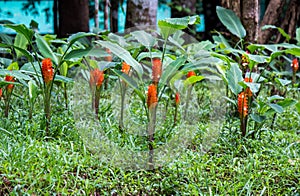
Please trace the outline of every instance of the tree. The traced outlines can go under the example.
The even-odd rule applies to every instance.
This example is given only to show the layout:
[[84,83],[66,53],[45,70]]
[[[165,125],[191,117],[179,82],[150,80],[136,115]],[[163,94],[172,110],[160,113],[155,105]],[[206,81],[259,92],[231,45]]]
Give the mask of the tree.
[[[265,0],[251,0],[253,1],[245,0],[221,0],[221,5],[226,8],[233,10],[237,16],[241,18],[242,23],[246,29],[247,35],[246,40],[253,43],[256,42],[263,44],[269,42],[275,34],[273,41],[278,43],[282,37],[279,32],[274,33],[274,29],[262,30],[262,27],[266,25],[271,25],[278,26],[284,29],[291,37],[295,36],[296,27],[299,20],[300,14],[300,4],[296,2],[299,0],[272,0],[268,2]],[[266,7],[265,12],[261,9],[262,5]],[[278,22],[282,21],[282,23]]]
[[89,0],[59,0],[58,4],[59,14],[59,28],[58,33],[59,37],[65,37],[69,35],[70,34],[82,31],[83,32],[88,32],[89,30]]
[[110,12],[110,30],[113,32],[118,32],[118,12],[119,4],[119,0],[115,0],[110,2],[111,3]]
[[127,0],[126,20],[125,27],[126,28],[136,27],[143,26],[155,26],[157,21],[157,14],[158,0]]

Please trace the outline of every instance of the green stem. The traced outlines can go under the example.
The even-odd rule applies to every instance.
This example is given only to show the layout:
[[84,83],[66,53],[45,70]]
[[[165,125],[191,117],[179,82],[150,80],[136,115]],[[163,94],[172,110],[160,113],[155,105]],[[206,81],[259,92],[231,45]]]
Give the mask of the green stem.
[[149,169],[152,170],[154,169],[154,160],[153,162],[154,154],[154,137],[156,121],[156,113],[157,105],[153,106],[150,106],[149,110],[149,114],[148,131],[148,139],[149,157],[149,162],[148,160]]
[[95,98],[94,102],[95,100],[94,104],[95,114],[97,120],[99,116],[99,108],[100,94],[100,89],[96,89],[95,92]]
[[193,87],[193,85],[192,85],[188,87],[187,96],[187,98],[185,108],[184,115],[183,119],[186,120],[187,113],[188,109],[191,96],[191,92]]
[[124,109],[125,101],[126,87],[126,83],[122,81],[121,82],[121,110],[120,117],[119,126],[120,130],[122,130],[123,132],[124,128],[123,120],[124,118]]

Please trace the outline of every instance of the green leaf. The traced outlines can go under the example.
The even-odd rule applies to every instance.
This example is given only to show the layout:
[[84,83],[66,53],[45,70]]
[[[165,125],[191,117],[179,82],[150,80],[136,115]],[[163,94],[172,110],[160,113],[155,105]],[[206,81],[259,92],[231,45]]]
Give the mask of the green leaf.
[[83,49],[80,49],[72,50],[68,53],[66,54],[64,59],[67,60],[71,60],[75,58],[75,59],[77,58],[81,58],[85,56],[103,57],[107,56],[107,54],[103,49],[97,48],[87,48]]
[[242,91],[242,87],[238,84],[239,82],[243,81],[242,72],[237,64],[231,64],[231,66],[229,70],[227,71],[226,76],[228,83],[228,85],[231,91],[236,95],[240,92]]
[[123,60],[133,68],[137,73],[139,77],[140,78],[141,78],[143,74],[143,70],[141,65],[132,57],[128,51],[118,45],[117,44],[106,41],[99,41],[101,40],[95,42],[106,48],[110,49],[110,51]]
[[283,85],[281,86],[285,86],[291,83],[293,81],[284,79],[276,78],[275,79],[275,80],[277,83]]
[[268,106],[274,110],[274,111],[278,113],[282,113],[284,111],[283,107],[277,104],[275,104],[269,103]]
[[259,115],[257,114],[252,114],[254,113],[250,114],[251,119],[252,119],[257,122],[260,123],[262,123],[266,118],[266,116]]
[[66,83],[71,83],[75,81],[71,78],[66,77],[61,75],[56,75],[54,81]]
[[299,102],[295,104],[295,107],[298,113],[300,114],[300,102]]
[[9,75],[14,77],[20,80],[30,80],[32,79],[28,76],[22,73],[18,70],[14,70],[10,71],[11,70],[0,69],[0,76],[4,76]]
[[206,77],[203,76],[192,76],[188,78],[184,81],[184,86],[186,87],[202,80]]
[[300,56],[300,48],[293,48],[285,50],[285,53],[290,54],[297,56]]
[[72,45],[77,41],[82,38],[89,36],[94,36],[97,34],[91,33],[79,32],[77,33],[72,35],[67,39],[68,43],[68,46],[71,46]]
[[162,53],[160,52],[142,52],[138,55],[137,59],[139,63],[142,59],[147,58],[152,58],[150,57],[155,58],[160,58],[162,57]]
[[281,101],[278,101],[277,104],[284,108],[290,107],[296,104],[298,102],[296,100],[289,98],[287,98]]
[[34,34],[33,30],[32,30],[28,28],[23,24],[4,24],[5,27],[10,28],[16,31],[16,32],[21,34],[24,35],[28,42],[32,42],[32,38]]
[[296,35],[297,45],[300,45],[300,27],[296,29]]
[[60,75],[65,76],[67,76],[68,69],[68,65],[65,61],[64,63],[62,63],[59,69]]
[[160,33],[164,39],[167,39],[170,35],[174,34],[177,30],[181,30],[186,28],[189,26],[187,25],[199,24],[200,22],[200,18],[197,14],[196,16],[189,16],[181,18],[167,18],[163,20],[159,20],[158,22],[158,26],[160,30]]
[[44,58],[48,58],[52,59],[52,60],[56,66],[57,64],[58,66],[58,60],[56,56],[42,36],[41,36],[37,34],[35,35],[37,44],[39,50],[43,56]]
[[28,82],[29,93],[29,97],[32,101],[33,103],[36,98],[38,94],[38,89],[37,87],[32,80]]
[[160,83],[165,84],[167,84],[175,73],[180,67],[181,66],[185,63],[186,59],[186,57],[180,57],[178,58],[174,61],[169,64],[163,71],[160,81]]
[[31,53],[30,52],[26,50],[13,45],[9,45],[2,43],[0,43],[0,47],[9,48],[13,48],[20,51],[21,52],[28,58],[28,61],[33,61],[33,57]]
[[260,83],[247,82],[243,82],[246,84],[246,87],[247,85],[254,94],[258,92],[260,88],[261,83],[260,85]]
[[217,5],[216,12],[217,10],[217,14],[220,20],[229,31],[233,34],[240,38],[240,39],[245,37],[246,35],[246,31],[243,26],[240,20],[232,10],[226,9],[222,7],[218,6]]
[[18,62],[14,62],[10,64],[7,68],[7,70],[19,70],[19,67]]
[[291,36],[286,33],[282,28],[274,26],[275,25],[266,25],[264,26],[260,29],[265,30],[270,28],[275,29],[277,29],[282,35],[283,36],[285,37],[288,42],[289,42],[289,41],[291,38]]
[[[15,46],[23,49],[26,50],[28,42],[28,41],[23,34],[18,33],[15,38],[14,45]],[[21,57],[23,53],[21,51],[17,50],[16,49],[17,58]]]
[[136,40],[144,46],[148,48],[151,48],[156,44],[157,40],[150,34],[146,32],[141,30],[142,31],[135,31],[130,33]]
[[2,42],[6,44],[11,45],[13,44],[12,39],[13,41],[12,37],[6,34],[2,33],[0,33],[0,37],[1,41]]
[[270,97],[267,97],[268,101],[271,102],[275,100],[281,100],[285,98],[283,97],[278,95],[274,95]]
[[132,87],[137,94],[140,98],[142,101],[143,102],[145,101],[145,97],[142,91],[138,88],[138,84],[131,78],[126,74],[125,74],[122,72],[118,70],[112,69],[115,74],[117,75],[125,82],[131,87]]

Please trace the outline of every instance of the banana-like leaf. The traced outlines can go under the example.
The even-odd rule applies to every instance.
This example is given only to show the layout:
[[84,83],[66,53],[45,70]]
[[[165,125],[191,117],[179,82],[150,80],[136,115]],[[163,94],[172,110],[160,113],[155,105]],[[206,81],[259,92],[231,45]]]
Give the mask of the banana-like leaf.
[[216,9],[217,15],[220,20],[224,25],[231,33],[235,35],[241,39],[245,37],[246,35],[246,31],[242,24],[240,20],[235,13],[231,10],[219,6],[218,5]]
[[48,44],[44,39],[43,37],[37,34],[35,35],[37,44],[39,50],[43,56],[44,58],[48,58],[52,59],[52,60],[56,66],[57,64],[58,66],[58,59]]
[[136,40],[144,46],[148,48],[152,48],[157,42],[157,40],[150,34],[146,32],[141,30],[142,31],[135,31],[130,33]]
[[238,66],[238,65],[234,63],[235,64],[231,64],[231,66],[229,70],[227,71],[226,76],[230,90],[236,95],[242,91],[242,87],[239,84],[239,82],[243,81],[242,72]]
[[139,77],[140,78],[141,78],[143,74],[143,70],[141,65],[132,57],[128,51],[118,45],[114,43],[112,43],[108,41],[99,41],[101,40],[95,42],[99,44],[103,47],[110,49],[111,52],[123,60],[133,68],[137,73]]
[[16,32],[21,34],[24,35],[28,42],[31,42],[32,40],[32,38],[34,34],[33,30],[32,30],[28,28],[23,24],[4,24],[5,27],[15,30]]

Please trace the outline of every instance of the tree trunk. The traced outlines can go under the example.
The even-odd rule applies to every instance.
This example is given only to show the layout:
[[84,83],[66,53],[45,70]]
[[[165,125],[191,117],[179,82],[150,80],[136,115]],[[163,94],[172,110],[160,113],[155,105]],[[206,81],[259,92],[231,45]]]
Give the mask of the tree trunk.
[[125,27],[126,28],[136,27],[143,26],[156,26],[157,18],[157,14],[158,0],[150,0],[152,1],[146,0],[127,0],[126,20]]
[[[280,26],[283,30],[284,29],[292,38],[296,36],[295,35],[297,25],[297,21],[299,21],[300,17],[300,4],[296,2],[299,0],[290,0],[284,19]],[[282,40],[282,36],[278,31],[277,33],[277,37],[275,42],[278,43],[284,41],[286,40]]]
[[259,0],[250,0],[252,1],[247,0],[246,1],[242,1],[242,15],[243,15],[242,19],[242,23],[244,26],[246,30],[247,35],[246,37],[246,41],[248,41],[252,43],[256,43],[258,38],[259,26],[259,19],[260,9]]
[[109,15],[108,11],[109,13],[108,9],[109,5],[109,0],[105,0],[104,3],[104,29],[107,30],[108,30],[108,25]]
[[268,42],[272,36],[274,31],[272,29],[264,30],[262,32],[261,28],[265,25],[276,25],[276,24],[280,17],[281,12],[282,14],[282,9],[284,5],[285,1],[286,0],[271,0],[268,5],[264,16],[262,22],[261,20],[260,29],[258,40],[259,43],[263,44]]
[[59,0],[59,31],[58,36],[61,37],[65,37],[71,34],[79,32],[88,32],[89,30],[89,10],[88,6],[89,4],[89,0]]
[[119,1],[117,0],[113,0],[115,1],[111,1],[110,14],[110,28],[111,32],[118,32],[118,15]]
[[95,0],[94,3],[95,3],[94,18],[95,28],[99,28],[99,13],[98,15],[99,11],[99,0]]

